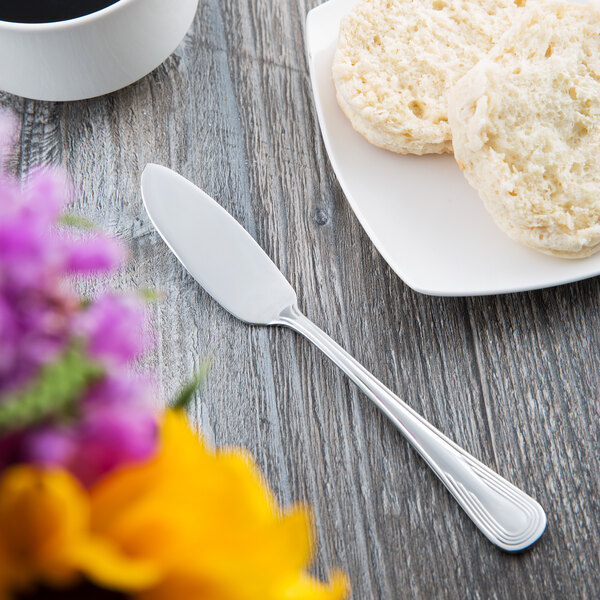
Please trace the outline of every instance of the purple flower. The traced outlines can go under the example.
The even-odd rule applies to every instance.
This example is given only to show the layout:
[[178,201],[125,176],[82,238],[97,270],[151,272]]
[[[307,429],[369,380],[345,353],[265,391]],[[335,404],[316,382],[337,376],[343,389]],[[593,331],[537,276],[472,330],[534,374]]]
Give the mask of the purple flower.
[[150,344],[150,339],[146,331],[146,316],[139,299],[129,296],[118,296],[111,293],[98,299],[85,310],[79,313],[75,320],[74,333],[84,338],[90,355],[95,358],[111,365],[117,365],[126,363],[138,357]]
[[0,115],[0,403],[16,397],[24,387],[36,379],[44,366],[54,361],[72,344],[78,342],[90,359],[100,362],[105,370],[104,378],[83,391],[73,406],[69,399],[63,414],[54,413],[43,422],[33,420],[30,426],[18,431],[0,431],[0,470],[10,464],[28,462],[59,466],[69,469],[87,485],[92,485],[99,477],[126,462],[148,458],[154,451],[157,439],[157,419],[152,408],[149,382],[127,374],[126,367],[148,347],[150,340],[146,330],[145,312],[140,300],[108,294],[84,306],[69,284],[69,276],[111,271],[119,266],[125,256],[122,247],[114,240],[99,234],[81,235],[57,226],[66,204],[73,196],[73,187],[65,174],[58,171],[38,169],[22,184],[2,172],[2,165],[7,156],[12,131]]
[[31,462],[42,465],[51,466],[55,466],[68,465],[77,453],[77,446],[75,435],[76,431],[71,429],[54,426],[48,426],[37,430],[33,430],[24,435],[19,448],[19,456],[14,458],[19,462]]
[[0,395],[19,386],[42,366],[56,357],[58,352],[64,348],[70,333],[70,321],[79,301],[67,284],[67,277],[73,273],[86,274],[93,272],[112,270],[120,264],[124,254],[119,244],[114,240],[100,235],[69,237],[56,226],[67,201],[72,195],[73,187],[62,172],[38,169],[22,184],[0,173]]
[[72,273],[78,273],[82,274],[113,271],[121,265],[124,259],[124,252],[122,246],[112,238],[97,234],[95,235],[81,239],[65,240],[64,244],[65,258],[65,271]]
[[45,363],[53,359],[63,346],[68,327],[68,318],[77,302],[76,296],[63,285],[63,260],[62,242],[53,226],[65,201],[65,177],[55,173],[38,171],[23,185],[0,174],[0,324],[0,394],[21,384]]
[[148,401],[149,387],[140,380],[123,377],[110,377],[97,385],[81,403],[81,413],[73,424],[53,425],[30,432],[22,446],[21,460],[49,466],[60,466],[71,471],[86,485],[90,486],[103,475],[125,463],[149,458],[155,450],[158,437],[157,418]]
[[89,413],[78,429],[79,441],[78,450],[72,463],[67,465],[81,480],[85,484],[90,485],[100,477],[125,463],[142,460],[150,457],[155,450],[158,436],[158,426],[156,416],[148,411],[141,412],[135,411],[131,405],[115,406],[111,405]]

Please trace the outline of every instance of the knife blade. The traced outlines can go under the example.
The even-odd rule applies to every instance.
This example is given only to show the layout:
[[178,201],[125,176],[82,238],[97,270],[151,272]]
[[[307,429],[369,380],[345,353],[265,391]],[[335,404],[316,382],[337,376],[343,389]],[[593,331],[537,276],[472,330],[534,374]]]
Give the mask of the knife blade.
[[245,229],[218,204],[204,192],[180,175],[163,166],[150,164],[144,169],[142,176],[142,197],[147,212],[153,224],[172,251],[187,270],[214,299],[233,315],[246,322],[256,324],[269,324],[275,320],[284,308],[296,303],[296,293],[276,266]]

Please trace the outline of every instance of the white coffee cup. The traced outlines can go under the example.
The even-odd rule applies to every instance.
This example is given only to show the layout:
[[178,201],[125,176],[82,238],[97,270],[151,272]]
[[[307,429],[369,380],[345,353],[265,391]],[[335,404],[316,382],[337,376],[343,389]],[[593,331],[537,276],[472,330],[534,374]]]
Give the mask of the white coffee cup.
[[113,4],[96,12],[70,20],[48,23],[19,23],[0,21],[0,89],[27,98],[52,101],[72,101],[99,96],[124,87],[138,80],[161,64],[175,49],[185,35],[196,13],[199,0],[119,0]]

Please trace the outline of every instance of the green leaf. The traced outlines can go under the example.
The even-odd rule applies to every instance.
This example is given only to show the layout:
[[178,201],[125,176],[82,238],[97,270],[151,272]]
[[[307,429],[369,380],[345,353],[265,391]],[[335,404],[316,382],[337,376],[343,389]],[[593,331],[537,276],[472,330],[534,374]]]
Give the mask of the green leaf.
[[53,417],[65,417],[72,415],[78,401],[89,387],[103,377],[104,373],[103,367],[88,357],[79,344],[73,344],[55,361],[44,366],[34,380],[19,390],[0,399],[0,434],[31,427]]
[[164,294],[162,291],[151,288],[141,288],[138,292],[146,302],[151,303],[160,300],[164,298]]
[[61,216],[59,220],[59,223],[66,226],[84,230],[93,230],[97,229],[96,225],[91,221],[83,217],[76,215],[68,213]]
[[204,384],[210,369],[210,359],[204,359],[200,363],[196,372],[192,379],[184,386],[174,400],[170,403],[170,408],[177,410],[185,410],[193,399],[196,393]]

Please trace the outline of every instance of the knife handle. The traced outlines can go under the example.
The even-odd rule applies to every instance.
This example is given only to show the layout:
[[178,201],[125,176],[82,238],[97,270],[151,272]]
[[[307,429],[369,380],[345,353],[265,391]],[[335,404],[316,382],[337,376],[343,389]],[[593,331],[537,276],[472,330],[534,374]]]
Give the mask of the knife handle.
[[522,551],[534,543],[542,534],[546,525],[546,516],[541,506],[533,499],[473,457],[434,427],[393,393],[325,333],[299,311],[298,306],[291,306],[283,311],[275,324],[284,325],[303,335],[328,356],[391,420],[399,430],[426,461],[474,523],[491,542],[508,552]]

